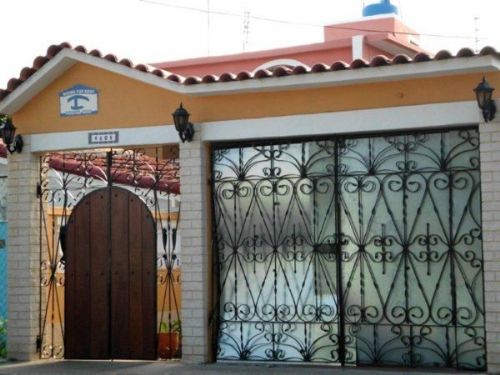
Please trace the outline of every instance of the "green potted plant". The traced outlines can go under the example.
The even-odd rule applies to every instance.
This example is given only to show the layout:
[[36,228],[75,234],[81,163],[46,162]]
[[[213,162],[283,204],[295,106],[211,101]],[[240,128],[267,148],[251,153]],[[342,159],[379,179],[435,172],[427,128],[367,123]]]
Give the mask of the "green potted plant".
[[165,322],[160,323],[158,338],[158,356],[162,359],[166,359],[179,358],[180,356],[181,324],[181,320],[175,320],[169,323]]
[[6,359],[7,355],[7,351],[6,342],[7,333],[6,320],[2,318],[0,318],[0,360]]

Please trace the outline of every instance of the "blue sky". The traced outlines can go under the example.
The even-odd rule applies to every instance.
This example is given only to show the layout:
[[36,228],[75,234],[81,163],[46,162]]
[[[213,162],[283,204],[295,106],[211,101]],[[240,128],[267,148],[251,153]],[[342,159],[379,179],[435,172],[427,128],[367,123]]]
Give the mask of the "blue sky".
[[[2,54],[0,65],[0,87],[5,87],[8,79],[17,75],[24,66],[31,65],[34,58],[44,53],[50,44],[68,41],[73,45],[82,44],[89,48],[97,48],[106,53],[115,53],[119,58],[127,57],[136,63],[154,62],[200,56],[242,52],[245,38],[247,51],[318,42],[322,40],[323,31],[321,25],[360,19],[363,3],[372,3],[378,0],[311,0],[305,1],[273,0],[46,0],[1,0],[2,28],[0,43]],[[500,29],[497,25],[500,8],[500,0],[393,0],[394,4],[400,7],[400,18],[411,27],[424,34],[430,34],[421,38],[421,45],[432,51],[446,48],[454,52],[462,46],[475,47],[475,26],[474,17],[479,16],[479,47],[490,44],[500,50]],[[243,31],[245,10],[249,12],[249,34],[245,37]],[[208,16],[208,7],[212,13]]]

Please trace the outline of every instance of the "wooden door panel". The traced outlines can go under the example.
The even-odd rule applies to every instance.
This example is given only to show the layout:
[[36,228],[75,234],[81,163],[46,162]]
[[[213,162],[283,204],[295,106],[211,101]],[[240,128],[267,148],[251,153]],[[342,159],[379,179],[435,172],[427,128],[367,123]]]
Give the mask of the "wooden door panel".
[[90,356],[91,359],[104,359],[109,358],[110,349],[109,344],[109,315],[110,313],[109,304],[104,301],[109,301],[109,280],[110,262],[108,248],[109,250],[109,234],[108,236],[110,222],[109,215],[109,194],[107,190],[102,190],[90,196],[90,228],[91,254],[90,267],[91,267],[90,290],[91,299],[90,308],[90,331],[91,335]]
[[149,211],[139,198],[131,194],[128,198],[129,207],[128,208],[129,258],[130,271],[129,286],[130,294],[129,317],[130,351],[130,359],[154,359],[156,355],[156,349],[155,340],[150,339],[156,337],[156,318],[155,311],[156,279],[156,258],[155,229],[153,220]]
[[156,237],[154,220],[149,210],[141,200],[131,192],[118,188],[97,190],[84,197],[74,210],[70,218],[66,234],[66,274],[65,357],[76,359],[156,359]]
[[130,303],[129,292],[129,260],[128,253],[129,249],[128,214],[128,207],[127,192],[121,190],[113,189],[111,193],[111,260],[112,264],[111,277],[111,304],[112,308],[111,327],[112,336],[111,334],[112,358],[125,359],[129,358],[129,345],[131,345],[129,334],[129,307]]
[[[141,207],[140,211],[139,220],[141,227],[141,233],[140,252],[142,255],[142,267],[141,271],[142,275],[142,319],[141,323],[142,331],[142,341],[138,341],[136,344],[142,348],[142,355],[144,359],[153,359],[157,358],[156,349],[156,289],[157,285],[156,274],[156,231],[153,218],[148,208],[137,198],[134,205]],[[135,257],[140,255],[138,250]]]
[[78,215],[71,216],[67,230],[66,239],[67,243],[66,250],[65,312],[66,319],[65,344],[66,358],[76,359],[89,358],[90,336],[90,305],[91,303],[89,291],[90,281],[90,241],[89,237],[90,233],[90,200],[87,196],[78,206]]
[[141,205],[134,204],[137,197],[129,196],[128,201],[129,205],[128,210],[128,219],[129,251],[128,253],[130,268],[129,289],[130,293],[129,318],[129,330],[131,343],[138,343],[139,345],[132,344],[130,348],[130,358],[140,358],[142,355],[142,347],[144,332],[142,320],[143,312],[142,272],[142,236],[139,234],[142,233],[141,211]]

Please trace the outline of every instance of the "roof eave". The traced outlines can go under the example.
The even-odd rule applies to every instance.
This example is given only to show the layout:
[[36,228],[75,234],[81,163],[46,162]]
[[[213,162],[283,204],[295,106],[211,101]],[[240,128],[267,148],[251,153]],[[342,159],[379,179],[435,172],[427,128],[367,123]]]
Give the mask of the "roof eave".
[[0,103],[0,113],[13,114],[42,90],[76,63],[80,62],[87,64],[176,93],[195,96],[203,96],[252,92],[285,90],[369,83],[417,78],[454,75],[480,72],[482,73],[500,71],[500,58],[495,55],[465,57],[374,67],[370,67],[294,75],[279,77],[256,78],[238,81],[207,83],[183,84],[146,72],[141,71],[97,57],[69,49],[65,49],[52,59],[18,87]]
[[62,75],[76,63],[82,63],[90,65],[146,83],[173,91],[178,91],[179,85],[174,82],[168,80],[150,73],[141,71],[97,57],[70,49],[64,49],[49,61],[0,102],[0,113],[13,114],[36,95],[45,89],[49,84]]
[[201,83],[188,86],[187,94],[195,96],[203,96],[264,91],[271,91],[312,88],[316,87],[337,86],[393,81],[418,78],[456,75],[460,74],[494,72],[500,71],[500,58],[489,55],[487,56],[478,56],[467,58],[453,58],[444,60],[373,67],[335,71],[330,71],[280,77],[272,77],[261,79],[251,79],[243,81],[220,82],[205,84]]

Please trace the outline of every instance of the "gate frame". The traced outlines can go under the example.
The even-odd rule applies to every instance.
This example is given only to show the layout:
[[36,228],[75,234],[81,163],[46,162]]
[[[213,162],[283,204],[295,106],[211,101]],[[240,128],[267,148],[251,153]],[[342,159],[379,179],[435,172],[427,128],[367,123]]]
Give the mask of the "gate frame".
[[[477,171],[479,175],[479,194],[481,214],[481,271],[484,329],[484,336],[478,339],[484,339],[485,369],[489,368],[489,348],[488,339],[488,313],[486,295],[486,255],[484,234],[484,203],[482,197],[482,189],[483,179],[481,171],[482,165],[482,153],[481,124],[466,124],[461,126],[432,127],[421,130],[402,129],[361,132],[347,132],[308,136],[292,136],[269,139],[262,138],[251,140],[243,140],[239,142],[233,140],[213,142],[210,145],[210,177],[211,227],[211,238],[216,239],[215,198],[213,194],[215,190],[214,163],[214,155],[216,150],[275,145],[331,140],[335,142],[335,160],[338,156],[338,147],[339,141],[345,138],[352,139],[360,139],[372,137],[398,136],[428,134],[430,135],[448,131],[473,130],[477,131],[479,142],[478,151],[480,159]],[[212,350],[214,361],[217,357],[218,337],[218,322],[220,303],[220,274],[215,241],[212,241],[212,260],[214,276],[212,294],[213,302],[213,310],[211,319],[216,325],[212,339]],[[345,338],[345,321],[343,304],[344,298],[338,298],[339,320],[337,324],[339,335],[339,363],[342,367],[353,365],[345,362],[346,351],[343,338]],[[336,261],[336,275],[337,289],[342,287],[342,261]],[[335,218],[340,218],[340,206],[336,201],[335,206]],[[335,220],[335,233],[340,233],[341,220]],[[445,367],[444,370],[451,370],[466,371],[466,369],[454,367]],[[428,367],[420,367],[408,366],[404,369],[424,369]],[[340,252],[341,246],[338,241],[335,245],[336,252]],[[337,182],[335,184],[335,197],[339,195]],[[338,182],[338,168],[335,168],[335,181]],[[294,364],[294,361],[278,361],[284,364]],[[379,365],[378,368],[391,367],[387,365]],[[266,363],[266,361],[252,361],[256,363]],[[305,364],[315,364],[312,362],[299,362]],[[437,371],[440,367],[429,367]],[[221,360],[221,362],[228,362],[228,360]],[[484,371],[475,369],[471,371]],[[362,364],[357,367],[367,366]],[[345,289],[341,289],[342,295]],[[336,363],[328,363],[332,366]],[[377,365],[367,365],[375,367]]]
[[[43,251],[48,249],[46,242],[45,234],[42,230],[49,226],[43,222],[48,211],[42,207],[47,204],[50,205],[50,201],[44,201],[44,195],[51,189],[46,189],[41,185],[43,181],[49,181],[43,179],[45,157],[53,151],[49,151],[41,154],[32,154],[38,162],[38,179],[36,183],[36,200],[38,203],[38,213],[39,219],[37,227],[39,238],[38,263],[37,272],[39,276],[37,288],[38,288],[38,326],[39,331],[36,337],[36,358],[41,359],[54,358],[63,359],[58,347],[54,346],[54,326],[47,322],[50,327],[45,327],[44,321],[51,318],[44,317],[44,313],[47,314],[48,310],[46,298],[43,291],[44,286],[42,277],[46,276],[47,272],[44,274],[41,272],[44,266],[42,262],[49,260],[48,255],[50,255]],[[161,148],[168,145],[145,145],[142,147],[138,146],[122,147],[118,147],[118,152],[116,152],[114,147],[106,148],[107,151],[97,148],[86,148],[81,150],[61,151],[54,151],[64,153],[75,154],[80,156],[85,155],[86,158],[97,153],[105,154],[104,158],[106,165],[103,169],[106,184],[98,185],[79,198],[76,205],[68,207],[64,204],[63,210],[65,213],[67,208],[73,209],[88,195],[98,190],[107,189],[114,187],[128,191],[141,200],[151,214],[155,226],[156,234],[158,234],[159,224],[163,228],[164,226],[158,223],[164,221],[159,214],[160,214],[157,195],[162,193],[157,193],[158,189],[153,189],[150,187],[135,186],[143,190],[143,194],[154,190],[154,202],[144,201],[141,195],[134,191],[134,184],[127,188],[119,186],[120,182],[115,182],[112,177],[114,176],[112,169],[113,165],[120,165],[114,162],[114,156],[120,157],[122,155],[126,156],[130,151],[135,157],[135,153],[141,153],[145,149],[156,149],[157,154]],[[162,282],[170,283],[170,279],[160,279],[158,276],[159,265],[158,267],[158,247],[156,247],[156,262],[157,264],[156,269],[155,300],[155,321],[158,328],[160,322],[157,317],[158,312],[157,305],[160,302],[157,296],[158,282]],[[177,219],[171,220],[169,215],[165,220],[165,224],[170,229],[170,224],[175,221],[177,230],[179,228],[180,208],[180,203]],[[52,340],[46,346],[42,336],[46,330],[50,328],[52,331]],[[65,340],[64,333],[64,320],[61,323],[61,349],[64,349],[64,344]],[[167,244],[163,251],[174,254],[176,248]],[[76,176],[75,178],[86,179],[87,176],[79,176],[68,171],[60,173]],[[56,288],[58,280],[54,277],[46,280],[50,283],[54,283],[53,287]],[[155,177],[161,181],[162,175],[155,169]],[[82,164],[86,167],[93,164],[86,159]],[[170,200],[170,195],[176,195],[169,191],[164,193]],[[178,310],[178,319],[182,319],[182,313]],[[46,173],[52,168],[45,164]],[[182,342],[178,344],[180,352],[182,352]],[[83,185],[78,187],[80,192],[84,191]],[[72,212],[64,218],[69,221]],[[60,259],[56,264],[56,268],[61,264]],[[157,159],[168,161],[175,159]],[[135,158],[132,164],[136,167]],[[154,241],[158,244],[158,236]],[[179,299],[182,301],[182,291]],[[129,163],[131,159],[125,159]],[[179,170],[177,170],[177,176],[179,176]],[[60,258],[55,254],[56,259]],[[53,240],[59,240],[54,237]],[[50,293],[47,290],[45,294]],[[154,341],[157,342],[157,336]],[[159,334],[157,329],[156,334]],[[71,192],[73,190],[67,189]],[[91,180],[92,177],[88,176]],[[62,317],[64,318],[64,312]]]

